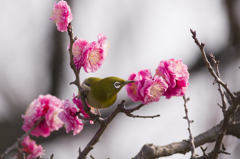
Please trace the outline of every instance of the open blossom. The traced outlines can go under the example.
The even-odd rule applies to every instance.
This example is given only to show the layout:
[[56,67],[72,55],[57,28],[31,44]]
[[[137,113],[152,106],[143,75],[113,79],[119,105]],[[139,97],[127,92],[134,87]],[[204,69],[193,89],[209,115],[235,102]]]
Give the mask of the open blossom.
[[157,69],[156,68],[156,72],[155,76],[158,76],[163,78],[164,79],[165,79],[169,86],[165,93],[163,94],[165,95],[167,99],[169,99],[173,96],[182,96],[185,94],[187,87],[189,83],[188,80],[189,80],[189,76],[188,69],[186,65],[182,63],[182,60],[170,59],[169,60],[163,61],[161,61]]
[[159,101],[160,97],[164,94],[168,87],[168,85],[162,77],[154,77],[154,79],[152,80],[145,80],[145,82],[141,90],[139,91],[141,91],[141,95],[144,97],[142,103],[144,104],[148,104],[152,102],[156,102]]
[[81,120],[76,115],[77,109],[73,106],[75,105],[67,100],[65,101],[63,101],[64,108],[62,112],[60,112],[58,116],[62,121],[65,125],[66,131],[67,133],[72,130],[73,130],[73,135],[75,135],[79,133],[80,133],[83,128],[83,124]]
[[100,33],[97,37],[98,37],[98,41],[96,42],[94,41],[90,43],[83,39],[79,39],[75,41],[73,45],[73,49],[74,63],[78,70],[81,67],[83,67],[86,73],[87,72],[94,72],[99,69],[105,59],[106,56],[108,52],[109,44],[110,43],[106,42],[107,37]]
[[[29,136],[26,136],[21,143],[23,148],[22,149],[25,154],[25,158],[27,159],[31,159],[35,158],[40,157],[45,154],[43,153],[44,151],[41,145],[37,145],[35,141],[31,140]],[[17,155],[16,153],[17,159],[23,159],[23,155],[19,153]]]
[[85,40],[80,38],[81,39],[78,39],[74,42],[72,50],[73,54],[73,60],[75,65],[78,70],[79,68],[84,66],[84,58],[86,55],[90,44]]
[[62,121],[58,118],[58,114],[59,114],[61,110],[60,107],[62,107],[62,103],[60,99],[59,99],[54,96],[47,94],[49,95],[41,95],[31,103],[26,112],[25,115],[21,115],[24,120],[22,128],[26,132],[30,130],[40,118],[44,116],[45,117],[43,121],[38,124],[36,128],[32,130],[31,135],[37,136],[37,137],[41,135],[44,137],[48,137],[52,131],[57,130],[61,127],[62,127]]
[[50,19],[51,20],[53,20],[56,24],[58,30],[62,32],[67,31],[68,24],[72,21],[73,17],[72,16],[71,10],[69,6],[66,1],[62,1],[64,0],[60,1],[59,2],[54,4],[53,12],[51,13],[53,13]]
[[144,99],[145,98],[141,95],[140,91],[142,88],[146,80],[151,80],[152,78],[151,72],[148,68],[147,70],[142,70],[137,73],[138,72],[134,72],[129,76],[128,80],[132,80],[136,82],[128,84],[125,87],[125,88],[127,91],[129,97],[135,102],[140,101],[138,100],[143,101]]
[[128,80],[134,80],[135,82],[136,83],[131,83],[125,86],[126,89],[129,97],[135,102],[140,101],[144,104],[148,104],[152,102],[159,101],[160,98],[164,93],[168,87],[168,85],[162,77],[157,77],[152,78],[151,71],[149,70],[142,70],[137,73],[133,73],[129,76]]

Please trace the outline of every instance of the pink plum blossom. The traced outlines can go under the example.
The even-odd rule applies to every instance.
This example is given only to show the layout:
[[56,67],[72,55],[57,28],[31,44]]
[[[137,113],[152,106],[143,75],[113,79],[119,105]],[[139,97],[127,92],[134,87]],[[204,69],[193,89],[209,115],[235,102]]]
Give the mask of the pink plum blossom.
[[182,96],[185,94],[187,87],[189,83],[188,80],[189,80],[189,76],[188,69],[186,65],[182,63],[182,60],[168,59],[170,60],[162,61],[161,61],[157,69],[156,68],[156,72],[155,76],[158,76],[163,78],[164,79],[165,79],[169,86],[164,95],[168,99],[169,99],[173,96]]
[[145,80],[145,82],[141,90],[140,91],[142,96],[144,97],[142,103],[147,105],[148,104],[152,102],[156,102],[160,100],[160,97],[164,94],[168,87],[168,85],[162,77],[157,77],[157,76],[152,80]]
[[186,65],[182,63],[182,60],[180,60],[170,59],[165,61],[161,61],[156,70],[156,73],[154,77],[151,76],[151,74],[150,70],[142,70],[137,73],[135,72],[130,75],[128,79],[129,80],[134,80],[135,82],[136,83],[131,83],[125,86],[126,89],[129,97],[135,102],[140,101],[144,104],[148,104],[152,102],[159,101],[160,97],[165,95],[167,99],[169,99],[173,96],[182,96],[185,94],[188,84],[189,76],[188,69]]
[[71,10],[69,6],[66,1],[62,1],[64,0],[60,1],[59,2],[54,4],[54,7],[52,13],[52,17],[51,15],[50,20],[52,20],[56,23],[57,29],[61,32],[67,31],[68,24],[72,21],[73,17],[72,16]]
[[46,95],[41,95],[31,103],[26,112],[25,115],[21,115],[24,120],[22,128],[26,132],[30,130],[39,119],[44,116],[45,118],[43,121],[38,124],[36,128],[32,130],[31,135],[38,136],[48,137],[52,131],[57,130],[61,127],[62,127],[62,121],[58,118],[58,114],[59,114],[61,110],[62,104],[61,100],[57,98],[54,96],[48,94]]
[[139,73],[134,72],[129,76],[128,80],[133,80],[136,82],[128,84],[125,87],[125,88],[127,91],[129,97],[135,102],[140,101],[138,100],[143,101],[144,99],[144,98],[142,94],[140,94],[140,90],[141,90],[146,80],[151,80],[152,78],[151,71],[149,69],[143,70],[142,70],[138,72]]
[[90,43],[88,50],[86,53],[84,61],[84,68],[85,72],[89,73],[90,72],[94,72],[98,70],[102,64],[105,59],[106,56],[108,52],[109,45],[110,44],[106,42],[107,37],[103,35],[101,33],[97,35],[98,39],[98,42],[92,41],[94,42]]
[[[40,157],[45,154],[43,153],[44,151],[41,145],[37,145],[35,141],[31,140],[29,136],[26,136],[21,143],[23,148],[22,149],[25,154],[25,158],[28,159],[30,159]],[[19,153],[17,155],[16,153],[17,159],[23,159],[23,155]]]
[[73,56],[73,59],[74,63],[77,69],[81,69],[79,68],[84,66],[84,60],[89,48],[89,44],[90,45],[85,39],[80,39],[82,38],[78,39],[74,42],[72,50],[74,58]]
[[160,97],[161,96],[162,96],[168,87],[168,85],[162,77],[160,78],[158,77],[152,78],[151,71],[147,69],[148,70],[142,70],[137,73],[135,72],[130,75],[128,79],[129,80],[134,80],[135,82],[136,83],[131,83],[125,86],[126,89],[129,97],[135,102],[140,101],[144,104],[148,104],[155,101],[159,101]]
[[81,120],[76,115],[77,109],[73,106],[75,105],[67,100],[65,101],[63,101],[64,109],[62,112],[60,112],[58,116],[62,121],[65,125],[66,131],[67,133],[72,130],[73,130],[73,135],[75,135],[79,133],[80,133],[83,128],[83,124]]
[[128,80],[132,80],[136,81],[134,83],[130,83],[125,86],[125,88],[129,97],[135,102],[139,101],[141,97],[138,90],[138,84],[140,80],[139,80],[140,78],[138,74],[139,73],[134,72],[129,76]]
[[79,69],[82,67],[84,68],[85,72],[94,72],[99,69],[108,53],[109,43],[105,41],[108,38],[101,33],[99,33],[97,37],[98,37],[98,41],[96,42],[94,41],[90,43],[84,39],[78,39],[74,42],[72,50],[74,58],[74,63],[77,69]]

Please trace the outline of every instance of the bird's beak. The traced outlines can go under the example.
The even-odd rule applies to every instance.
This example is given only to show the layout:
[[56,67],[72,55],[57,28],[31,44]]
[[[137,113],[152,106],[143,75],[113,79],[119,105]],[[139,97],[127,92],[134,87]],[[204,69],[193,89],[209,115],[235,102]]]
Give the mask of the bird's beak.
[[132,83],[136,82],[132,80],[128,80],[124,82],[123,85],[130,84],[128,83]]

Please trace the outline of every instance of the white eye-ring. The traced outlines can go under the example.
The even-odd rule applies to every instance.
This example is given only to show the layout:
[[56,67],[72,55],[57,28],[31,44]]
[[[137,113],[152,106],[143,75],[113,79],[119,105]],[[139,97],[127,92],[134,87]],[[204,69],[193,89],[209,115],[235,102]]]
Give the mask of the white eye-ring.
[[120,89],[121,83],[117,81],[117,82],[114,83],[114,87],[118,89],[119,87]]

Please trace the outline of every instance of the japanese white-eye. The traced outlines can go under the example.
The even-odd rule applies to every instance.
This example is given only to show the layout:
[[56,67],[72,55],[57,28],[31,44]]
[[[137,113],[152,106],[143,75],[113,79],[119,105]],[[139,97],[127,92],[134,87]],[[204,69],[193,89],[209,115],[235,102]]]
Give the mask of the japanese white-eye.
[[85,79],[81,85],[84,90],[86,90],[86,99],[88,104],[92,107],[99,109],[107,108],[111,106],[116,101],[117,97],[117,93],[127,84],[135,82],[136,81],[129,81],[131,80],[124,81],[126,80],[116,77],[109,77],[101,79],[101,78],[94,77],[90,77],[90,78]]

